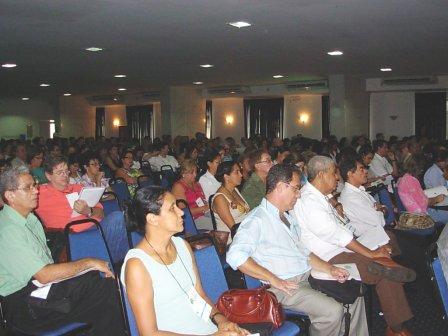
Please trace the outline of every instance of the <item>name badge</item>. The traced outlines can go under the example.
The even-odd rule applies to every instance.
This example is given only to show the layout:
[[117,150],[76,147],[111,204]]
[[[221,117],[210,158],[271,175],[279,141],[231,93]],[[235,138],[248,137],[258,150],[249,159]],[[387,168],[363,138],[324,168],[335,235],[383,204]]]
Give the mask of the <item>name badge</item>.
[[188,293],[189,299],[193,309],[196,315],[206,322],[209,320],[211,311],[212,311],[212,307],[200,296],[194,287],[191,287],[190,291]]
[[203,199],[199,197],[196,201],[195,201],[199,208],[200,207],[201,207],[205,205],[203,200],[201,200]]

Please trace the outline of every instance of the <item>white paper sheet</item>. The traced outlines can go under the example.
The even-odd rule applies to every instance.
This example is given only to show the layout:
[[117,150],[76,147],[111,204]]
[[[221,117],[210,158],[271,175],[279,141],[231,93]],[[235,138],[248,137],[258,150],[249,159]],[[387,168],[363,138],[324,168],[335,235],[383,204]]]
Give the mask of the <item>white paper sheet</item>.
[[[349,274],[348,280],[353,279],[360,281],[361,281],[361,279],[359,271],[355,263],[347,263],[345,264],[335,264],[333,265],[338,267],[343,268],[348,271],[350,275]],[[324,280],[331,280],[338,281],[330,275],[329,274],[311,269],[311,274],[314,278]]]
[[[86,201],[87,205],[90,207],[94,207],[100,200],[105,190],[105,187],[92,187],[88,188],[83,188],[79,194],[76,192],[65,195],[72,209],[76,200],[82,200]],[[71,215],[72,218],[79,216],[80,214],[74,210]]]
[[441,194],[448,196],[448,191],[446,187],[444,186],[439,186],[437,187],[436,187],[424,190],[425,195],[429,198],[435,197]]

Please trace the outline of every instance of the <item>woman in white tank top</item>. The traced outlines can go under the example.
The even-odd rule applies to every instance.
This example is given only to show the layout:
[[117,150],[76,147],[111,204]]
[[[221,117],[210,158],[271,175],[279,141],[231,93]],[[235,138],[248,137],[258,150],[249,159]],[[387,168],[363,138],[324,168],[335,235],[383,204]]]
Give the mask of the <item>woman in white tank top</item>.
[[140,335],[156,335],[168,332],[187,335],[246,335],[247,331],[228,321],[216,308],[203,290],[191,249],[184,240],[173,235],[183,231],[182,211],[176,206],[176,199],[172,194],[159,187],[153,187],[141,188],[136,194],[135,203],[129,214],[131,218],[135,218],[138,230],[145,234],[141,242],[127,253],[123,266],[120,279],[124,287],[134,314]]
[[[237,188],[241,184],[242,178],[241,169],[238,163],[230,162],[222,162],[218,167],[216,175],[217,180],[221,182],[221,186],[213,197],[211,207],[214,212],[217,226],[217,230],[230,232],[230,229],[236,224],[241,222],[246,216],[250,210],[249,206]],[[228,245],[231,243],[231,239],[229,235]]]

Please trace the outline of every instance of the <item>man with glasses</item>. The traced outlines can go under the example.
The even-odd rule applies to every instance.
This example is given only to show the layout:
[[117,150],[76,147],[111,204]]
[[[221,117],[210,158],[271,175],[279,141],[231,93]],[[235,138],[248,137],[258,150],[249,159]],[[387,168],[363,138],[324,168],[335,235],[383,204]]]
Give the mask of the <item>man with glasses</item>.
[[251,209],[252,209],[259,205],[261,201],[265,195],[266,191],[266,178],[270,169],[273,165],[271,157],[268,153],[262,150],[257,150],[249,154],[249,164],[250,164],[252,173],[247,181],[245,182],[241,193]]
[[[0,175],[0,193],[6,204],[0,214],[0,247],[2,254],[0,261],[0,294],[7,321],[12,325],[30,334],[34,334],[60,327],[71,322],[83,322],[91,324],[91,335],[124,335],[121,313],[113,275],[105,261],[91,258],[82,259],[74,262],[55,264],[46,243],[46,238],[40,222],[32,212],[37,205],[38,191],[33,178],[28,172],[17,168],[10,168]],[[37,289],[33,279],[44,285],[59,281],[50,285],[48,294],[39,297],[32,293]],[[60,280],[76,276],[79,272],[92,270],[85,274],[65,281]],[[104,274],[105,278],[100,277],[98,271]]]
[[[283,307],[307,314],[311,320],[310,335],[315,336],[341,336],[345,328],[342,322],[344,312],[342,304],[326,295],[311,288],[308,281],[311,269],[325,273],[343,283],[348,277],[347,271],[332,265],[313,254],[303,245],[300,227],[292,210],[300,194],[300,173],[296,165],[282,164],[277,164],[270,169],[266,179],[267,192],[260,205],[253,210],[242,222],[227,253],[227,261],[231,267],[271,285],[271,289]],[[368,334],[363,298],[358,298],[350,308],[351,316],[350,335],[364,336]]]
[[353,229],[352,224],[340,216],[330,204],[326,196],[335,190],[337,183],[337,170],[333,160],[324,156],[315,156],[308,163],[308,182],[301,190],[302,196],[293,207],[303,234],[302,241],[309,250],[322,259],[332,264],[345,263],[355,263],[359,271],[363,283],[374,285],[388,326],[386,336],[407,336],[412,334],[402,324],[413,317],[403,287],[403,282],[410,282],[415,280],[415,271],[399,265],[390,259],[390,248],[385,245],[373,250],[362,245],[356,239],[356,230]]

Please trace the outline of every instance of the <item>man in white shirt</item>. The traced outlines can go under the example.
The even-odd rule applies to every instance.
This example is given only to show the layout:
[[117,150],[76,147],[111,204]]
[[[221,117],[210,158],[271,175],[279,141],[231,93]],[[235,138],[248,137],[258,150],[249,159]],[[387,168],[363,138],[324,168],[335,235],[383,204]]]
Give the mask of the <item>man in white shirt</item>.
[[[397,161],[393,152],[389,151],[387,142],[383,140],[378,140],[375,144],[374,148],[375,154],[373,159],[370,164],[369,169],[372,176],[385,178],[384,182],[388,187],[389,192],[392,193],[393,191],[392,186],[392,182],[394,177],[398,176],[398,170]],[[392,164],[388,162],[388,158],[391,160]]]
[[345,219],[340,217],[334,208],[330,205],[326,196],[335,189],[337,182],[337,176],[335,164],[330,158],[322,156],[315,156],[308,162],[308,182],[301,190],[302,196],[297,202],[294,208],[302,233],[302,240],[307,248],[320,258],[333,264],[344,263],[355,263],[359,271],[363,282],[375,286],[388,327],[386,336],[413,335],[402,324],[413,316],[403,289],[403,282],[413,281],[416,273],[409,269],[402,267],[394,262],[389,258],[390,248],[382,247],[375,250],[370,250],[354,239],[351,226]]
[[424,182],[426,189],[432,188],[440,186],[447,187],[447,182],[444,176],[444,170],[447,165],[448,156],[446,151],[439,151],[434,154],[434,164],[429,168],[427,170],[424,175]]
[[[326,295],[311,288],[308,282],[311,268],[325,273],[342,282],[346,280],[348,275],[346,271],[322,260],[307,249],[302,242],[300,228],[294,215],[291,211],[299,195],[300,181],[300,174],[296,166],[285,164],[278,164],[271,168],[266,180],[267,192],[260,205],[253,210],[242,222],[227,253],[227,261],[231,267],[271,285],[271,290],[285,308],[302,312],[308,315],[311,321],[310,332],[312,336],[337,336],[342,334],[344,327],[342,322],[343,310],[342,305]],[[368,335],[363,304],[363,298],[358,298],[350,308],[351,317],[350,335],[356,335],[361,336]]]
[[[355,158],[347,158],[340,163],[339,168],[341,175],[345,182],[344,188],[341,193],[339,199],[343,206],[344,211],[350,221],[350,225],[355,229],[353,234],[357,237],[357,241],[366,247],[372,250],[384,245],[389,244],[395,254],[399,254],[399,250],[394,236],[392,232],[386,232],[384,228],[385,224],[385,220],[384,215],[385,207],[376,201],[370,194],[366,192],[363,186],[367,181],[367,172],[363,163]],[[391,241],[390,236],[394,239]]]
[[177,160],[172,156],[168,155],[169,149],[169,145],[166,143],[162,143],[160,150],[160,154],[157,156],[152,157],[147,161],[150,163],[152,171],[155,172],[159,172],[161,171],[161,167],[165,165],[168,165],[172,167],[173,171],[175,171],[179,168],[179,164]]

